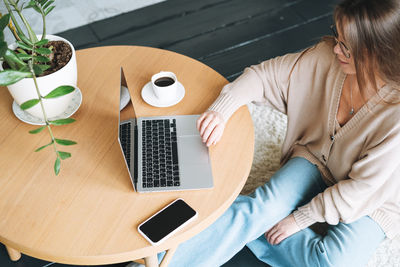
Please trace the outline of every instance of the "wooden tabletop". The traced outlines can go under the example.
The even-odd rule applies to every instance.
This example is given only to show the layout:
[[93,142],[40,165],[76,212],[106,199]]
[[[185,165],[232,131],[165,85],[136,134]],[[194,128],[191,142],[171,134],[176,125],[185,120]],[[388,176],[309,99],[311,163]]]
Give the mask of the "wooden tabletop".
[[[122,262],[145,257],[170,248],[188,239],[207,227],[223,213],[238,195],[246,180],[251,166],[254,147],[253,125],[248,109],[244,106],[236,112],[227,124],[224,135],[220,142],[210,149],[214,182],[214,189],[161,193],[138,193],[133,190],[117,140],[117,132],[120,78],[120,66],[123,68],[138,116],[189,114],[200,114],[213,102],[227,81],[219,74],[205,65],[188,57],[168,51],[153,48],[129,46],[114,46],[88,49],[77,51],[78,74],[78,85],[83,95],[82,105],[72,117],[78,120],[72,124],[53,128],[56,138],[77,140],[78,145],[62,148],[72,153],[72,157],[62,162],[61,171],[58,177],[54,175],[53,166],[55,158],[54,151],[50,148],[34,153],[36,148],[48,143],[50,138],[46,131],[33,136],[27,132],[38,127],[20,122],[11,111],[12,99],[6,88],[0,88],[0,242],[25,254],[46,260],[70,264],[104,264]],[[184,198],[198,213],[198,219],[159,246],[151,246],[137,231],[137,226],[155,212],[178,197]],[[177,105],[166,108],[155,108],[145,103],[140,96],[141,89],[150,79],[152,74],[162,71],[173,71],[186,90],[185,98]]]

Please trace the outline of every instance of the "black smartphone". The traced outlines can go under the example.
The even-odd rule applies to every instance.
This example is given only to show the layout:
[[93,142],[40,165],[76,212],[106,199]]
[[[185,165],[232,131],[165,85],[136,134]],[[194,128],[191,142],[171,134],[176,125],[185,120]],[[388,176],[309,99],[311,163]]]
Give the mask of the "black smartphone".
[[197,212],[187,204],[184,200],[179,198],[168,205],[145,221],[138,226],[138,231],[153,245],[159,244],[166,239],[183,227],[192,221],[197,217]]

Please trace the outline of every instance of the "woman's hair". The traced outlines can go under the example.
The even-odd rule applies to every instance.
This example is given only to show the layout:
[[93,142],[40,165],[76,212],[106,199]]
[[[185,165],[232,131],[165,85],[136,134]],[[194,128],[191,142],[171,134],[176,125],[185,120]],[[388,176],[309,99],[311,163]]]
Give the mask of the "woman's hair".
[[334,20],[343,33],[347,45],[354,60],[358,84],[362,93],[366,91],[362,89],[368,84],[371,84],[376,91],[378,90],[377,86],[375,72],[389,85],[396,90],[400,90],[400,0],[344,0],[337,5],[334,14]]

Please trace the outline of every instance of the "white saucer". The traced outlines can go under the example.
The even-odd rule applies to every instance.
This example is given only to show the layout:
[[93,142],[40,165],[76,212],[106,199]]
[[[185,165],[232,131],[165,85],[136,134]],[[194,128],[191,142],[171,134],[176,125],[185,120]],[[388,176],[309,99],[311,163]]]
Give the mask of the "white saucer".
[[143,88],[141,92],[141,95],[144,101],[150,105],[157,107],[167,107],[172,106],[180,102],[183,98],[185,94],[185,90],[184,86],[180,83],[178,81],[177,92],[176,97],[172,99],[167,101],[160,101],[155,95],[151,85],[151,82],[148,82]]
[[120,106],[120,110],[122,110],[129,102],[131,98],[130,99],[130,95],[127,87],[121,85],[121,89]]
[[[50,119],[55,120],[67,118],[73,115],[78,109],[81,104],[82,100],[82,94],[79,88],[75,86],[75,90],[74,90],[72,99],[66,110],[61,114]],[[27,112],[21,109],[19,105],[14,101],[12,105],[12,109],[16,117],[22,121],[29,124],[36,125],[45,125],[45,123],[43,119],[33,116]]]

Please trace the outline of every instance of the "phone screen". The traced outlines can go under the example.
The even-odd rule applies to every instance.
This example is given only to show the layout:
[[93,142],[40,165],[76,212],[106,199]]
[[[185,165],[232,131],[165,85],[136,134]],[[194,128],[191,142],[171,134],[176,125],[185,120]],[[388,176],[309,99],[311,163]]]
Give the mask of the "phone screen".
[[138,227],[153,243],[157,243],[173,231],[183,224],[196,215],[196,211],[194,210],[180,198],[174,202]]

